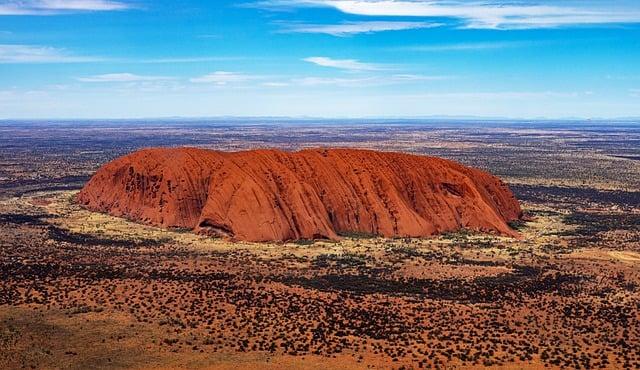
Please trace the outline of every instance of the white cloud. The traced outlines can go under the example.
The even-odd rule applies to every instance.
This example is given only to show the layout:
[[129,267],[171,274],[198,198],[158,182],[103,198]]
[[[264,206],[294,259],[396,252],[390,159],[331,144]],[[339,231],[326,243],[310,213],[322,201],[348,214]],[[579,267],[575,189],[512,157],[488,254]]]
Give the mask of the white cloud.
[[309,57],[302,60],[324,67],[334,68],[352,71],[376,71],[384,69],[377,65],[368,63],[364,63],[353,59],[334,59],[326,57]]
[[266,82],[261,84],[263,85],[261,86],[270,87],[285,87],[290,86],[290,83],[286,82]]
[[487,42],[465,43],[442,44],[426,45],[418,45],[399,48],[403,50],[427,52],[456,51],[467,51],[490,50],[506,49],[511,48],[525,47],[530,46],[535,43],[528,41],[503,41],[499,42]]
[[391,81],[403,82],[420,81],[426,81],[443,80],[455,78],[454,76],[449,76],[427,75],[405,74],[395,74],[390,77]]
[[554,99],[558,98],[563,99],[569,99],[582,97],[590,95],[589,92],[568,92],[546,91],[507,91],[505,92],[455,92],[433,93],[429,93],[414,95],[410,96],[413,98],[426,99],[441,99],[446,100],[467,99],[490,100],[521,100],[544,99]]
[[208,83],[218,85],[224,85],[242,83],[254,80],[264,78],[260,76],[250,75],[241,73],[224,71],[217,71],[203,76],[190,79],[191,82],[196,83]]
[[292,23],[282,24],[282,29],[278,32],[285,33],[314,33],[325,34],[340,37],[350,36],[355,34],[372,33],[386,31],[394,31],[416,29],[432,28],[442,26],[442,23],[414,22],[384,21],[368,21],[366,22],[349,22],[338,24],[310,24]]
[[630,89],[629,92],[631,97],[638,98],[640,98],[640,89]]
[[182,57],[166,58],[144,59],[134,59],[132,60],[126,59],[122,61],[128,63],[153,64],[163,64],[186,63],[199,63],[208,62],[231,61],[242,60],[246,58],[242,57],[223,57],[225,56],[216,57],[210,56],[212,57]]
[[100,59],[87,57],[75,56],[69,54],[63,49],[44,46],[12,44],[0,44],[0,64],[45,63],[79,63],[100,61]]
[[14,0],[9,0],[0,4],[0,15],[48,15],[69,12],[106,11],[117,11],[131,8],[130,5],[120,1],[102,0],[24,0],[20,1]]
[[[102,0],[39,0],[35,1],[26,1],[27,4],[32,3],[34,7],[56,10],[77,10],[100,11],[106,11],[121,10],[129,8],[130,6],[120,1]],[[21,3],[25,3],[23,0]]]
[[203,76],[190,79],[191,83],[212,84],[221,86],[230,85],[253,88],[260,87],[270,88],[291,87],[301,86],[306,87],[339,86],[346,87],[380,86],[384,85],[403,84],[407,84],[455,78],[450,76],[436,76],[413,74],[366,75],[368,76],[348,77],[303,76],[297,77],[253,75],[231,72],[218,71]]
[[113,73],[111,74],[104,74],[87,77],[78,78],[79,81],[86,82],[141,82],[156,81],[169,80],[174,79],[170,77],[160,76],[144,76],[128,73]]
[[303,77],[305,78],[292,79],[293,83],[304,86],[340,86],[344,87],[351,86],[362,86],[369,85],[375,82],[376,79],[373,77],[361,78],[339,78],[317,77]]
[[224,37],[220,34],[200,34],[202,35],[197,35],[198,38],[205,39],[221,39]]
[[640,8],[636,2],[598,0],[584,1],[560,1],[541,0],[534,3],[518,0],[492,0],[478,1],[456,0],[336,0],[267,0],[258,2],[259,6],[272,9],[284,9],[294,7],[331,7],[345,13],[366,16],[439,17],[460,19],[463,28],[517,29],[538,28],[548,28],[577,25],[629,23],[640,23]]
[[384,85],[405,84],[411,84],[455,78],[451,76],[423,75],[417,74],[389,74],[359,75],[355,77],[299,76],[274,76],[245,74],[234,72],[218,71],[203,76],[192,78],[189,81],[193,83],[202,84],[211,84],[219,86],[229,86],[251,88],[275,88],[290,87],[294,88],[299,86],[308,87],[336,86],[347,87],[382,86]]
[[373,76],[348,78],[336,77],[306,77],[294,79],[291,82],[296,85],[309,86],[329,86],[352,87],[378,86],[400,84],[415,83],[420,82],[442,80],[454,78],[450,76],[437,76],[406,74],[393,74],[395,75],[383,76]]
[[0,44],[0,64],[6,64],[11,63],[15,64],[24,63],[83,63],[98,62],[150,64],[198,63],[242,60],[246,57],[224,56],[184,57],[141,59],[113,58],[78,56],[70,53],[65,49],[47,46],[33,45],[9,44]]

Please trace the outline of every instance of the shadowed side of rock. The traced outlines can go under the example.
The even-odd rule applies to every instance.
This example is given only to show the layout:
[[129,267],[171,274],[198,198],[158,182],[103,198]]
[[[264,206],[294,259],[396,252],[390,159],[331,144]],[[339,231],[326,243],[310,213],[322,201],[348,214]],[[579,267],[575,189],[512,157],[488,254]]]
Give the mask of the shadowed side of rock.
[[519,203],[505,184],[490,174],[442,159],[407,154],[348,149],[323,149],[286,152],[275,150],[260,150],[229,153],[190,148],[157,148],[142,150],[120,158],[103,166],[78,195],[78,202],[89,209],[158,226],[187,228],[198,232],[245,241],[281,241],[305,239],[338,239],[341,234],[358,233],[394,237],[421,237],[464,228],[511,236],[517,235],[507,224],[521,215]]

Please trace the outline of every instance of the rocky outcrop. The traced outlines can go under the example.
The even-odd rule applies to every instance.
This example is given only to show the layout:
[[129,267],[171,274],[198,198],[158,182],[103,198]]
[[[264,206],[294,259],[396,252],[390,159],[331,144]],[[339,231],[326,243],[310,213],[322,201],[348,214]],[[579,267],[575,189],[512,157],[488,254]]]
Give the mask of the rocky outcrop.
[[283,241],[305,239],[338,239],[341,234],[358,233],[392,237],[422,237],[463,228],[510,236],[517,235],[507,224],[521,216],[521,207],[505,183],[490,174],[443,159],[408,154],[349,149],[319,149],[290,152],[275,150],[259,150],[236,152],[223,152],[191,148],[153,148],[139,151],[112,161],[100,168],[77,196],[78,202],[89,209],[157,226],[187,228],[202,233],[246,241]]

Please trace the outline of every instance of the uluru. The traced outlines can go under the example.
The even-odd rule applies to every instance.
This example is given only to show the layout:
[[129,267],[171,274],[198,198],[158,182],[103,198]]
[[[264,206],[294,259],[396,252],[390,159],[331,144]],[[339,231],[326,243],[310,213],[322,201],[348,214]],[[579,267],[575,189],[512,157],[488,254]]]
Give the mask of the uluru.
[[233,240],[257,242],[320,239],[339,240],[341,235],[362,234],[390,237],[425,237],[440,233],[466,229],[508,236],[517,236],[508,223],[520,218],[522,213],[519,203],[505,183],[488,173],[449,160],[410,154],[354,149],[313,149],[290,152],[275,150],[258,150],[227,152],[193,148],[151,148],[141,150],[114,160],[101,167],[78,194],[77,201],[86,208],[146,224],[169,228],[184,228],[209,235]]

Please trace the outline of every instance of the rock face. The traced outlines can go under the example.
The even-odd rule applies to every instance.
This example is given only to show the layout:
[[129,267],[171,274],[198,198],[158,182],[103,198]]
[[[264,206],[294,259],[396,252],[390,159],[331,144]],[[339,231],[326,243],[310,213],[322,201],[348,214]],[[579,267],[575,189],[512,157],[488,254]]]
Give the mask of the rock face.
[[186,228],[202,233],[246,241],[283,241],[305,239],[339,239],[339,235],[355,233],[378,235],[386,237],[422,237],[463,228],[510,236],[518,235],[506,224],[521,217],[520,205],[506,185],[495,176],[443,159],[406,154],[347,149],[322,149],[287,152],[275,150],[260,150],[236,152],[222,152],[191,148],[154,148],[139,151],[115,160],[103,166],[91,179],[77,197],[79,203],[90,209],[156,226]]

